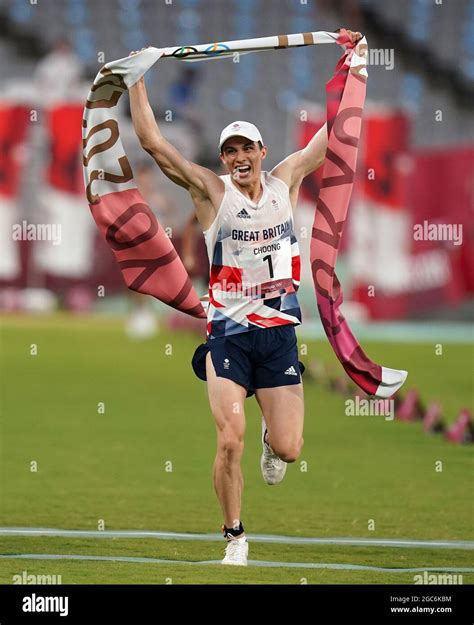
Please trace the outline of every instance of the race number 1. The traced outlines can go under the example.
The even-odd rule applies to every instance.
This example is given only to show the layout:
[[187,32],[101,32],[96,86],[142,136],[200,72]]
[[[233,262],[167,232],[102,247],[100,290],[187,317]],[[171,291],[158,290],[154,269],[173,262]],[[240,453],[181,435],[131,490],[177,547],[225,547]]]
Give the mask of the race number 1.
[[272,278],[274,277],[274,273],[273,268],[271,255],[270,254],[262,258],[263,261],[268,261],[269,266],[269,270],[270,278]]

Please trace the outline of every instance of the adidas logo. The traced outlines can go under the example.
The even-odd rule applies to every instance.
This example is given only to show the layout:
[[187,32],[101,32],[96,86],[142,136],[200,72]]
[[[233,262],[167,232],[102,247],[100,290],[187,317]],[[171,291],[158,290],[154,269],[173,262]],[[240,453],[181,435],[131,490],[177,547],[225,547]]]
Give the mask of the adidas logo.
[[250,219],[251,217],[249,213],[243,208],[236,216],[241,218]]
[[298,375],[294,367],[292,366],[291,366],[284,372],[286,376],[287,375],[292,375],[296,376]]

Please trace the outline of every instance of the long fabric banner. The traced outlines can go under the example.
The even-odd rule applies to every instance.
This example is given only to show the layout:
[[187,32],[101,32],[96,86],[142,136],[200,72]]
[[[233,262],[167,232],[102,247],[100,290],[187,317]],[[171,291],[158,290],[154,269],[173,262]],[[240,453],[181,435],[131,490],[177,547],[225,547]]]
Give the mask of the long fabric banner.
[[368,394],[388,398],[401,387],[407,376],[407,372],[380,366],[369,359],[352,333],[340,310],[343,299],[342,289],[335,273],[337,257],[354,181],[367,78],[366,61],[368,48],[365,37],[355,45],[349,43],[347,35],[341,35],[339,42],[348,48],[337,65],[335,75],[326,85],[328,142],[321,186],[316,208],[312,232],[310,255],[312,273],[320,316],[327,336],[335,353],[348,375]]
[[365,94],[367,43],[364,37],[355,46],[342,29],[338,34],[324,31],[174,48],[148,48],[135,55],[106,64],[97,75],[86,102],[83,123],[83,157],[86,192],[91,211],[98,227],[113,251],[127,286],[133,290],[152,295],[178,310],[200,318],[205,318],[205,312],[186,272],[170,240],[139,192],[121,142],[116,111],[116,106],[121,94],[142,77],[149,68],[161,58],[172,58],[187,61],[207,60],[251,52],[324,43],[337,43],[346,49],[327,88],[328,133],[329,141],[323,172],[323,181],[316,212],[311,245],[311,264],[319,311],[328,338],[336,354],[349,376],[367,393],[385,398],[396,392],[406,379],[407,372],[383,367],[374,363],[365,355],[339,310],[342,299],[342,290],[334,272],[340,240],[352,190]]

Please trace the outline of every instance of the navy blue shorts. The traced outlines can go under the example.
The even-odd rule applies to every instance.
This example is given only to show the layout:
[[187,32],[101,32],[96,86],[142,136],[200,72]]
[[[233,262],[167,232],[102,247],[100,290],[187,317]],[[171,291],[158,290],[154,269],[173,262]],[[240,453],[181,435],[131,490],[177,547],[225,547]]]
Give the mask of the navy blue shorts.
[[198,378],[206,381],[206,354],[210,352],[215,371],[217,376],[232,380],[247,390],[247,396],[253,395],[257,388],[271,388],[301,383],[301,375],[304,370],[304,365],[298,361],[298,353],[296,333],[294,325],[286,325],[273,328],[259,329],[227,336],[210,339],[196,349],[192,362],[193,369]]

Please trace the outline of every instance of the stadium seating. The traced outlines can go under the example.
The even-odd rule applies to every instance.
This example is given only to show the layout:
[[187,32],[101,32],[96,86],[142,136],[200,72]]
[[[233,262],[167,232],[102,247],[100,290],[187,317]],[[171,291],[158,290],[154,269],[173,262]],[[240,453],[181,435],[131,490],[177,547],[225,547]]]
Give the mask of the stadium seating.
[[[45,50],[60,36],[67,36],[92,75],[98,67],[97,53],[103,51],[107,62],[148,44],[168,45],[222,40],[287,32],[336,28],[343,25],[345,15],[326,11],[326,4],[313,0],[306,3],[282,0],[231,0],[225,3],[208,0],[183,0],[158,5],[151,0],[105,0],[101,2],[70,0],[59,3],[52,0],[42,0],[41,6],[17,0],[4,0],[1,8],[17,30],[38,37]],[[271,137],[272,154],[280,154],[288,148],[287,130],[275,134],[274,129],[287,129],[289,111],[305,99],[324,105],[323,84],[330,75],[337,56],[336,50],[323,47],[317,50],[295,50],[241,57],[240,63],[226,62],[201,64],[196,106],[208,145],[213,146],[220,129],[234,118],[250,117],[261,126],[263,136]],[[381,3],[374,0],[360,0],[360,10],[372,12],[386,27],[402,34],[407,40],[428,50],[445,66],[458,70],[472,89],[474,66],[469,50],[469,35],[474,24],[474,3],[470,0],[457,0],[458,11],[447,11],[446,6],[420,0],[399,0],[395,3]],[[428,84],[426,75],[403,65],[395,45],[395,68],[390,71],[380,66],[370,67],[369,99],[407,107],[418,119],[431,120],[442,99],[444,119],[451,118],[457,123],[446,124],[434,134],[432,123],[415,124],[417,131],[416,142],[429,144],[436,135],[436,142],[466,138],[466,128],[473,130],[466,110],[459,111],[451,98],[446,99],[434,83]],[[158,109],[166,110],[168,92],[177,75],[177,67],[171,59],[160,65],[148,81],[151,100]],[[2,65],[3,79],[25,75],[23,56]],[[384,38],[365,29],[372,47],[385,48]]]

